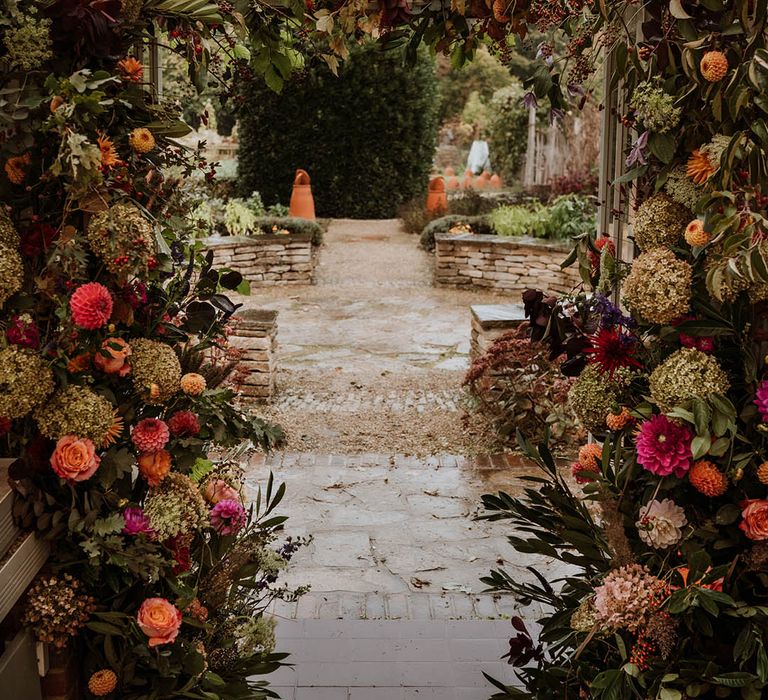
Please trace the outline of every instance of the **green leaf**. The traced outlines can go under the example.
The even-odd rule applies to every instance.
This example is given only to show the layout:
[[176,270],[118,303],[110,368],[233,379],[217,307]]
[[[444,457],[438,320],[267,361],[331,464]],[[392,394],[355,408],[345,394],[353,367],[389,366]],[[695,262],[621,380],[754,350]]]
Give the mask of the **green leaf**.
[[715,522],[719,525],[728,525],[734,523],[741,516],[741,509],[735,504],[726,504],[717,511],[715,518]]
[[670,134],[662,134],[654,133],[649,140],[649,147],[654,156],[659,159],[663,164],[670,164],[674,157],[677,145],[676,139]]
[[711,444],[711,438],[708,436],[695,436],[691,444],[692,454],[694,460],[703,458],[709,451]]
[[725,687],[734,688],[746,687],[758,679],[752,674],[744,672],[730,672],[711,678],[712,682]]

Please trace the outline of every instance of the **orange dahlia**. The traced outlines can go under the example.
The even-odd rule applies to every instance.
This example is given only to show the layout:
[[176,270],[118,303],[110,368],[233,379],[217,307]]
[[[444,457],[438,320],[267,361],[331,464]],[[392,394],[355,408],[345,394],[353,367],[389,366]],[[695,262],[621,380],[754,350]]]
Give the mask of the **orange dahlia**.
[[716,168],[711,162],[708,156],[701,149],[695,149],[691,155],[686,166],[686,173],[688,177],[692,179],[695,184],[702,185],[715,173]]
[[632,422],[632,418],[628,408],[622,407],[618,414],[611,412],[606,415],[606,424],[610,431],[620,431]]
[[182,392],[191,396],[199,396],[204,392],[207,386],[206,380],[202,375],[195,373],[186,373],[181,378],[181,382],[180,384]]
[[147,153],[156,147],[156,141],[150,130],[146,128],[135,128],[129,136],[129,142],[134,151],[141,154]]
[[584,445],[579,449],[578,460],[588,471],[599,472],[602,459],[602,447],[596,443],[590,443],[585,445]]
[[759,481],[763,484],[768,485],[768,462],[764,462],[757,468],[757,476]]
[[727,74],[729,66],[727,58],[724,53],[717,51],[711,51],[704,54],[701,60],[700,65],[702,75],[708,82],[718,82]]
[[141,62],[131,56],[128,56],[118,62],[117,67],[125,80],[131,82],[141,82],[143,78],[144,68]]
[[706,245],[709,242],[710,238],[709,234],[704,229],[704,225],[702,221],[698,219],[695,219],[687,225],[685,232],[685,242],[694,247],[698,247]]
[[117,683],[117,675],[110,669],[102,669],[92,674],[88,683],[88,689],[94,696],[101,697],[108,695],[115,690]]
[[124,419],[115,412],[113,415],[113,421],[104,438],[100,447],[109,447],[114,444],[121,435],[124,428]]
[[99,135],[97,141],[101,154],[101,163],[103,167],[110,168],[120,164],[120,159],[112,140],[107,136],[103,135]]
[[696,490],[705,495],[711,497],[715,497],[723,495],[727,491],[728,485],[728,479],[713,463],[706,460],[700,460],[693,465],[688,474],[689,480]]
[[6,174],[9,180],[14,184],[19,185],[23,183],[27,173],[27,167],[31,162],[31,154],[28,152],[22,155],[10,157],[6,162],[4,168]]

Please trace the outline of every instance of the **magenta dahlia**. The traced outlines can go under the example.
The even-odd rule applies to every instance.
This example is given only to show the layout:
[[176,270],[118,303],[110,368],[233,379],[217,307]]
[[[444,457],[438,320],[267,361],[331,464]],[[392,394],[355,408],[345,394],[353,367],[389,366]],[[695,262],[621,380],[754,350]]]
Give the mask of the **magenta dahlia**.
[[645,469],[658,476],[666,476],[673,474],[680,479],[688,472],[693,462],[691,446],[693,434],[689,428],[671,420],[663,414],[652,417],[641,424],[636,438],[637,460]]
[[218,502],[211,511],[210,521],[213,528],[217,533],[224,536],[235,534],[246,524],[246,515],[245,510],[241,503],[235,500],[227,499]]
[[757,406],[763,422],[768,422],[768,380],[762,380],[758,386],[756,393],[756,398],[754,402]]
[[199,434],[200,430],[200,425],[197,416],[192,412],[188,410],[182,410],[174,413],[170,418],[168,422],[169,429],[172,434],[179,437],[190,436],[195,436]]
[[147,418],[142,420],[134,426],[131,432],[131,439],[138,450],[143,453],[155,453],[163,449],[169,440],[170,435],[169,428],[164,421],[154,418]]
[[141,507],[128,507],[123,510],[123,515],[125,522],[123,529],[123,533],[129,535],[148,534],[146,535],[154,534],[149,520]]
[[72,295],[69,303],[73,321],[76,326],[88,330],[95,330],[107,324],[112,313],[113,307],[113,300],[108,288],[96,282],[89,282],[78,287]]

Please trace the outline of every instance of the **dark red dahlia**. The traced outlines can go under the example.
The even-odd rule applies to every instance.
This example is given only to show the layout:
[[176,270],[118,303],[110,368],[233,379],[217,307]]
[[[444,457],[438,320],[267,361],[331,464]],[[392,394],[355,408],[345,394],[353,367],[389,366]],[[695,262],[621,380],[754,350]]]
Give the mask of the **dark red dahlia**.
[[621,368],[641,368],[642,364],[635,357],[639,340],[634,336],[624,332],[620,328],[600,329],[597,334],[590,337],[591,346],[583,351],[589,356],[589,362],[600,366],[601,370],[607,373],[612,377],[615,371]]
[[174,413],[168,421],[168,425],[172,434],[177,437],[194,436],[198,435],[200,431],[200,425],[197,417],[193,412],[186,410],[182,410]]

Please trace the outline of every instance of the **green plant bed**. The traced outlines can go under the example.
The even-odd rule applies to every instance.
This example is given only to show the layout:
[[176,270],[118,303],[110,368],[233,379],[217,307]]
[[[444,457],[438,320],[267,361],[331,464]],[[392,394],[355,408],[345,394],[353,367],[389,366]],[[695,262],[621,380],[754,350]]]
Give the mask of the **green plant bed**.
[[469,228],[471,233],[487,235],[493,235],[495,232],[487,216],[474,216],[448,215],[431,221],[423,230],[420,236],[420,243],[421,247],[430,252],[434,250],[435,246],[435,235],[441,233],[447,233],[453,228],[463,225]]
[[286,230],[291,234],[308,234],[312,236],[312,246],[318,246],[322,244],[325,229],[321,224],[315,221],[296,217],[257,217],[255,221],[256,227],[253,232],[247,235],[269,234]]

